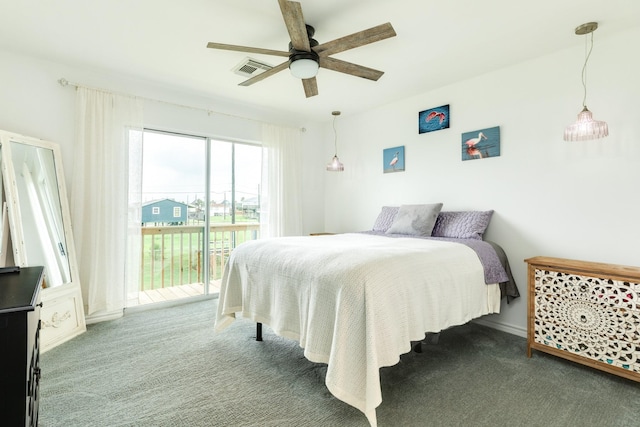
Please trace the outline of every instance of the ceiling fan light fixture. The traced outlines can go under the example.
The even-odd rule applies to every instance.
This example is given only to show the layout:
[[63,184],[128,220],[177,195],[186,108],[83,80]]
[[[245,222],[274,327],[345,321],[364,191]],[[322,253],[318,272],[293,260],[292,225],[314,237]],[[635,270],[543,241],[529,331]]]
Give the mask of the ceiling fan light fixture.
[[291,55],[290,58],[289,68],[292,75],[297,78],[304,79],[315,77],[317,75],[319,68],[319,60],[318,55],[314,52],[298,52]]
[[[380,71],[331,57],[332,55],[392,37],[396,37],[396,32],[389,22],[320,44],[313,37],[315,33],[314,27],[305,23],[300,2],[296,1],[278,0],[280,10],[290,39],[288,51],[269,49],[212,42],[207,43],[207,48],[243,52],[282,57],[288,57],[288,60],[277,65],[240,83],[239,86],[250,86],[288,68],[293,76],[302,80],[302,84],[306,98],[318,95],[317,83],[315,78],[320,67],[373,81],[377,81],[384,73]],[[322,62],[318,56],[322,54]]]

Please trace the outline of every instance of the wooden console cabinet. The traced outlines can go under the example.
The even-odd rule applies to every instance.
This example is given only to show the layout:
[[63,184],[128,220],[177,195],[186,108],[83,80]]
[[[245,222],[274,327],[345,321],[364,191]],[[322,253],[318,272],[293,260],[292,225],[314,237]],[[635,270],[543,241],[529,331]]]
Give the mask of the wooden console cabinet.
[[527,356],[531,357],[533,349],[551,354],[607,372],[640,382],[640,268],[627,266],[545,257],[535,257],[524,260],[528,263],[528,327]]
[[3,426],[38,426],[39,385],[40,375],[39,357],[40,309],[40,292],[43,276],[43,267],[22,268],[19,272],[0,273],[0,419]]

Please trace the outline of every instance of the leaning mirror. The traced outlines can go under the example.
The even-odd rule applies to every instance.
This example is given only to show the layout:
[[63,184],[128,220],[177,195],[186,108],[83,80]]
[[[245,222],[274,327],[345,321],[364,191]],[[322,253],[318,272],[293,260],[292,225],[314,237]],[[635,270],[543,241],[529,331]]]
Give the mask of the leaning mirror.
[[4,195],[6,202],[13,264],[20,266],[45,266],[45,278],[43,283],[41,317],[42,321],[41,340],[42,352],[67,340],[86,330],[80,286],[78,276],[59,146],[51,142],[9,133],[2,133],[0,149]]

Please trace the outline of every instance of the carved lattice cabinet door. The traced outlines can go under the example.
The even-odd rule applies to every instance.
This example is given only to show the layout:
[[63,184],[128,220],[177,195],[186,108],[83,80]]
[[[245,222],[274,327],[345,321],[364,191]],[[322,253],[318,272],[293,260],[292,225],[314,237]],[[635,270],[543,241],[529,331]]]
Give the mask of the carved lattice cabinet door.
[[640,268],[545,257],[527,259],[529,276],[528,357],[534,349],[552,354],[640,382]]

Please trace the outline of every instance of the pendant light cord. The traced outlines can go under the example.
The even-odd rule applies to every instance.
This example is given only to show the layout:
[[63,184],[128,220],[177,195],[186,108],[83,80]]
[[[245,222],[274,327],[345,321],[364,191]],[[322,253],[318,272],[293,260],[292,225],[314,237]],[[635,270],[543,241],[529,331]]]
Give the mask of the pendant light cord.
[[337,115],[334,115],[333,122],[334,137],[334,141],[335,157],[337,157],[337,133],[335,125]]
[[591,43],[587,53],[587,41],[585,37],[585,61],[582,70],[582,81],[584,93],[583,100],[583,107],[586,108],[587,87],[586,83],[587,77],[587,63],[592,51],[593,47],[593,32],[591,32]]

